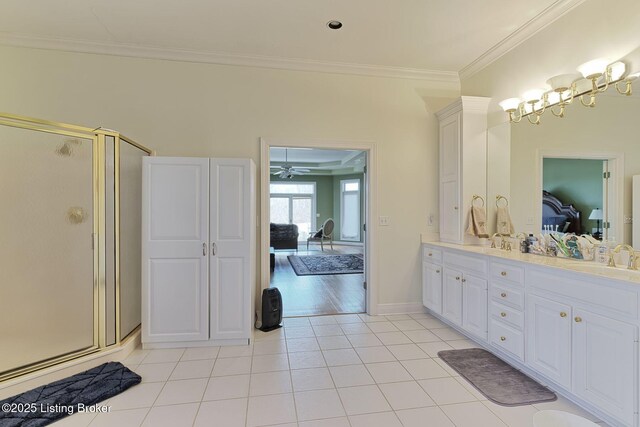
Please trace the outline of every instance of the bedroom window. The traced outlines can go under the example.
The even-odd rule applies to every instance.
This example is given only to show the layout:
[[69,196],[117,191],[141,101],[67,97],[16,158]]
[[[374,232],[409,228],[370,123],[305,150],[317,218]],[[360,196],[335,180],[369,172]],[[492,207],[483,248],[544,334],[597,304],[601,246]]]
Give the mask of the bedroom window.
[[270,183],[270,221],[274,223],[285,224],[296,224],[298,228],[300,240],[306,240],[310,232],[315,230],[316,206],[316,182],[294,182],[276,183]]
[[347,241],[360,241],[360,224],[361,220],[360,207],[360,179],[352,179],[350,180],[340,180],[341,195],[340,200],[341,219],[340,224],[340,240]]

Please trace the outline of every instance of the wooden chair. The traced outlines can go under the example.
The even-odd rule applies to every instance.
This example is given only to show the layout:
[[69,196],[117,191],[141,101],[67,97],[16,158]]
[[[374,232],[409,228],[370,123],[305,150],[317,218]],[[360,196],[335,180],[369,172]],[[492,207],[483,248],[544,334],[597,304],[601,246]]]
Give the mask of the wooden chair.
[[330,218],[325,221],[320,229],[312,235],[308,237],[307,242],[307,250],[309,250],[309,242],[320,242],[321,246],[321,250],[324,251],[323,242],[328,240],[333,251],[333,233],[335,224],[333,219]]

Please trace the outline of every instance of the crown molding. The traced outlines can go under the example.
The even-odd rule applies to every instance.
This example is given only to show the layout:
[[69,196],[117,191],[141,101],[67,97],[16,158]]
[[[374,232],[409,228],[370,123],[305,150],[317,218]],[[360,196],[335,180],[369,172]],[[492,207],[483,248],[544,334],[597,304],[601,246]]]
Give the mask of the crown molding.
[[357,75],[379,77],[421,80],[446,85],[458,89],[460,85],[459,77],[457,72],[359,64],[326,62],[313,60],[280,58],[264,56],[238,55],[234,54],[162,48],[127,44],[108,43],[41,37],[0,32],[0,45],[75,52],[152,59],[239,66],[245,66],[266,68]]
[[527,40],[570,11],[587,0],[558,0],[498,43],[460,70],[459,74],[460,80],[468,79],[500,58]]

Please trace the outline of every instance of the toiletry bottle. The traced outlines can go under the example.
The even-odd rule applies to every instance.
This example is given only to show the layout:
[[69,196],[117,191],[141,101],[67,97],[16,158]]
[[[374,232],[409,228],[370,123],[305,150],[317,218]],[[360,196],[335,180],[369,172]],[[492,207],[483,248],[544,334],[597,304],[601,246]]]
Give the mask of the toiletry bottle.
[[529,239],[525,238],[520,242],[520,249],[521,253],[528,253],[529,251],[529,245],[528,240]]

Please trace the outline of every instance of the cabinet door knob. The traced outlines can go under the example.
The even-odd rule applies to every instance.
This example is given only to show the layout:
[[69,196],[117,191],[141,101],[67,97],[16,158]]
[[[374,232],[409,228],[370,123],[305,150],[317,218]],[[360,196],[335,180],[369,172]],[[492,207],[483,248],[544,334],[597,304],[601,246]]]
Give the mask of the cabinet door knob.
[[563,318],[567,316],[567,313],[565,312],[561,312],[560,314],[560,318],[561,317]]
[[456,276],[456,280],[460,280],[460,276]]
[[501,336],[500,339],[502,341],[506,341],[506,337],[505,336]]
[[458,206],[454,206],[454,210],[458,210]]
[[431,257],[432,255],[431,251],[429,254],[428,252],[428,256]]
[[502,271],[500,274],[502,275],[500,276],[506,276],[507,274],[507,272],[506,271]]
[[465,278],[462,278],[462,281],[463,283],[467,281],[466,280]]
[[578,323],[582,322],[582,318],[578,316],[576,316],[574,320],[575,320],[576,323]]
[[436,273],[440,273],[440,272],[439,268],[437,271],[436,269]]
[[502,312],[500,313],[501,317],[506,317],[507,315],[507,313],[506,312]]
[[506,292],[503,292],[499,295],[503,298],[506,298],[507,296]]

